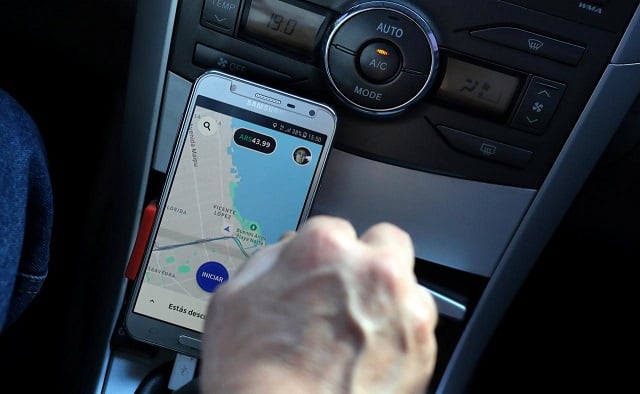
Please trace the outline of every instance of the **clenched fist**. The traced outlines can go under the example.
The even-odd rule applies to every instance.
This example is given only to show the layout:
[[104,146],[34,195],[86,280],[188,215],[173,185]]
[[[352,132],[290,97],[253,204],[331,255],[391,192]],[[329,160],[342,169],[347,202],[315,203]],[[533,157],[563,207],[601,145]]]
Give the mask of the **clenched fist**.
[[437,346],[434,332],[438,316],[435,304],[430,294],[418,286],[413,270],[414,258],[413,244],[408,234],[394,225],[382,223],[373,226],[359,237],[349,222],[336,217],[316,216],[311,218],[295,233],[288,234],[279,242],[266,248],[250,258],[237,275],[219,289],[211,300],[205,325],[200,374],[200,388],[203,393],[283,393],[287,394],[340,393],[424,393],[432,375],[436,360]]

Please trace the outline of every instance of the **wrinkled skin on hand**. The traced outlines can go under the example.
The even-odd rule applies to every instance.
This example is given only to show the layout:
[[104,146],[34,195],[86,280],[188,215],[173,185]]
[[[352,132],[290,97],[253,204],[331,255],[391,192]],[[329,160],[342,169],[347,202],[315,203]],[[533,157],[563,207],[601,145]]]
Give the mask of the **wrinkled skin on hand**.
[[430,294],[418,286],[413,270],[414,258],[413,244],[407,233],[388,223],[377,224],[358,237],[352,225],[343,219],[317,215],[309,219],[297,233],[287,234],[279,243],[269,246],[251,258],[232,280],[220,287],[210,302],[203,338],[200,384],[203,393],[404,393],[424,393],[432,375],[436,360],[437,346],[434,332],[438,317],[435,304]]

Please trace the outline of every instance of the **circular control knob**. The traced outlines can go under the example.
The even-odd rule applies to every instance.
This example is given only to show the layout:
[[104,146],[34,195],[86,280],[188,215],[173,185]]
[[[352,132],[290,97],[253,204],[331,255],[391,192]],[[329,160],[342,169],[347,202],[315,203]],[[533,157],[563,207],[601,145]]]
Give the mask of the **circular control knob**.
[[434,83],[438,60],[438,48],[434,33],[426,18],[407,7],[390,1],[371,1],[355,5],[336,21],[327,37],[324,47],[324,62],[325,70],[333,90],[340,99],[352,108],[364,113],[380,115],[395,114],[407,108],[425,95]]
[[402,61],[402,57],[400,53],[391,43],[385,42],[375,42],[367,45],[362,49],[359,55],[359,64],[361,73],[370,81],[374,83],[382,83],[393,79],[397,72]]

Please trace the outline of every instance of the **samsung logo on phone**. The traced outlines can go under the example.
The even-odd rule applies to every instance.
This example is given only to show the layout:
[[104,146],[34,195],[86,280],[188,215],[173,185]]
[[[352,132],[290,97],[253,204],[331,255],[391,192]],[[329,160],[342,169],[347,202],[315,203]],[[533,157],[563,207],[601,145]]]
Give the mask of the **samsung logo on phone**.
[[246,106],[259,111],[270,113],[279,114],[285,112],[282,109],[257,101],[248,98],[245,104]]

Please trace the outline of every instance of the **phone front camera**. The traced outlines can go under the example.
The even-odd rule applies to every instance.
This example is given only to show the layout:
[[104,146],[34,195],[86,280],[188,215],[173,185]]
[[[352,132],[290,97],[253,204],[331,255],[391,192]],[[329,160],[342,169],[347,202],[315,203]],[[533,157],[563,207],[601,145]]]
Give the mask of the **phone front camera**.
[[313,110],[309,110],[308,114],[310,115],[308,116],[314,117],[316,113],[315,110],[311,109]]

